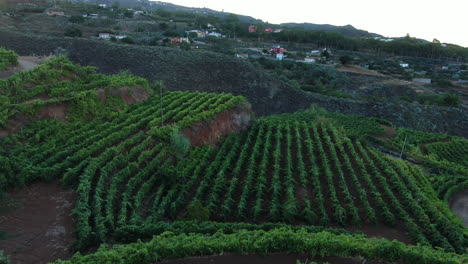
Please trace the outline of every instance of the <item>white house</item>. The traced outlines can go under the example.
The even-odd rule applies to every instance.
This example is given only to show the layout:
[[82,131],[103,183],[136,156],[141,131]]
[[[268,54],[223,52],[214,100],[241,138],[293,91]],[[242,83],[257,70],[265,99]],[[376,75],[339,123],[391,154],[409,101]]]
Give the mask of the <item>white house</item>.
[[239,53],[241,54],[236,54],[237,59],[238,58],[247,59],[249,57],[247,53]]
[[115,38],[119,40],[121,40],[127,37],[127,35],[116,35]]
[[99,4],[99,7],[106,8],[108,6],[105,4]]
[[316,63],[316,58],[310,57],[305,57],[304,60],[305,63],[309,63],[313,64]]
[[219,38],[223,36],[222,35],[221,33],[214,32],[210,32],[212,33],[208,33],[208,36],[211,36]]
[[311,53],[311,55],[320,55],[321,53],[321,51],[319,50],[312,50]]
[[99,38],[102,39],[110,39],[111,37],[112,36],[108,33],[99,33]]
[[276,56],[276,60],[283,60],[284,54],[282,53],[277,53]]
[[412,79],[413,82],[421,84],[429,84],[431,83],[431,79],[427,78],[416,78]]
[[408,65],[410,64],[406,63],[401,62],[400,65],[400,66],[404,68],[408,68],[410,66]]

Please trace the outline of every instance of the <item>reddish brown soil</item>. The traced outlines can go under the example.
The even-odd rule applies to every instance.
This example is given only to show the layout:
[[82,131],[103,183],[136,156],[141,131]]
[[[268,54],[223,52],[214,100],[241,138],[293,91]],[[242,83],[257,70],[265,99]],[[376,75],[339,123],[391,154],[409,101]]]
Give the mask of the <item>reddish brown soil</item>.
[[57,118],[58,120],[65,121],[68,105],[64,103],[54,103],[42,106],[39,110],[36,116],[32,117],[26,115],[21,113],[18,114],[12,119],[7,122],[7,129],[0,129],[0,137],[7,136],[12,134],[16,132],[34,120],[46,120],[54,118]]
[[[334,257],[316,258],[312,259],[306,254],[298,254],[276,253],[265,256],[255,255],[246,255],[232,254],[186,258],[173,260],[169,260],[155,263],[176,264],[240,264],[238,263],[247,264],[296,264],[299,259],[302,263],[306,263],[308,264],[313,261],[320,263],[347,264],[363,264],[365,259],[355,258]],[[366,264],[375,264],[386,263],[383,262],[365,261]]]
[[391,139],[395,137],[397,133],[395,129],[389,126],[381,124],[380,126],[385,129],[385,133],[386,134],[377,136],[377,138],[383,139],[386,140]]
[[134,87],[128,87],[110,88],[106,91],[102,88],[97,90],[98,95],[101,101],[105,101],[107,100],[107,96],[120,97],[123,99],[126,105],[131,105],[140,102],[144,101],[149,98],[151,94],[143,87],[141,86],[136,86]]
[[351,65],[343,66],[345,65],[341,65],[336,69],[339,71],[344,72],[348,72],[360,74],[376,76],[389,77],[376,71],[369,70],[359,66],[355,65]]
[[17,66],[13,66],[6,70],[7,71],[0,72],[0,79],[8,78],[9,77],[19,72],[24,71],[30,70],[34,68],[40,63],[51,59],[52,57],[53,56],[45,57],[44,57],[22,56],[21,55],[18,59],[18,64]]
[[10,255],[11,264],[23,264],[30,263],[39,264],[57,260],[58,258],[67,259],[72,255],[69,249],[75,238],[73,227],[73,220],[70,215],[76,199],[76,194],[71,190],[63,190],[58,183],[37,183],[13,192],[7,195],[10,199],[19,201],[19,206],[14,209],[0,212],[0,229],[13,236],[5,240],[0,240],[0,248],[5,251],[5,255]]
[[220,138],[229,134],[239,132],[244,129],[247,128],[252,118],[253,114],[250,104],[242,104],[216,115],[211,121],[201,121],[194,124],[191,127],[183,128],[182,135],[189,139],[192,146],[200,146],[205,144],[209,144],[213,145],[217,143]]
[[450,142],[451,140],[451,138],[448,138],[443,140],[437,141],[433,141],[419,144],[419,149],[420,147],[421,152],[423,155],[427,155],[427,151],[426,146],[430,144],[442,142]]

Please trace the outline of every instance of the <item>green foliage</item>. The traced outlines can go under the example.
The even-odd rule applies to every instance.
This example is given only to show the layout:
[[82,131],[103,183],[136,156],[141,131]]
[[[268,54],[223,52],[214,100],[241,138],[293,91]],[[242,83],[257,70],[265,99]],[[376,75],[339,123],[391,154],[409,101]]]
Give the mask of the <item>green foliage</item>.
[[132,39],[134,38],[128,37],[126,37],[122,39],[121,42],[128,44],[133,44],[136,42]]
[[339,61],[340,59],[340,62],[344,65],[350,64],[352,62],[352,58],[348,55],[342,55],[344,56],[340,56]]
[[210,216],[210,210],[203,206],[203,205],[200,200],[196,200],[194,201],[188,205],[187,210],[187,214],[186,218],[189,220],[205,221],[209,220]]
[[446,93],[442,95],[420,95],[417,97],[417,101],[422,104],[434,104],[444,106],[459,107],[461,104],[461,99],[458,95],[449,93]]
[[347,77],[333,68],[320,65],[315,65],[298,62],[286,61],[278,61],[266,59],[262,57],[257,60],[253,60],[254,62],[258,62],[262,68],[275,75],[275,76],[288,82],[293,86],[301,89],[305,91],[313,92],[336,97],[350,97],[349,95],[339,90],[339,88],[345,85],[349,81]]
[[83,16],[78,15],[74,15],[70,17],[69,20],[71,23],[75,23],[80,24],[84,23],[85,19]]
[[2,71],[6,69],[6,68],[10,66],[14,66],[18,64],[18,55],[13,51],[7,50],[0,48],[0,71]]
[[275,229],[270,231],[242,231],[232,234],[223,234],[222,231],[212,236],[197,234],[188,234],[175,235],[169,232],[154,237],[151,241],[146,243],[140,242],[127,245],[116,246],[111,249],[103,247],[95,253],[84,256],[77,254],[67,261],[57,261],[56,264],[79,263],[99,263],[103,261],[114,263],[138,264],[152,263],[158,260],[162,260],[222,253],[227,252],[241,254],[260,254],[265,255],[269,253],[282,252],[307,253],[314,257],[338,256],[347,257],[361,256],[367,259],[390,262],[431,264],[448,263],[452,264],[462,263],[467,260],[466,256],[449,253],[419,245],[406,245],[400,242],[381,239],[356,237],[345,235],[336,235],[326,232],[311,234],[304,230],[294,231],[287,229]]
[[191,45],[185,41],[182,41],[181,46],[180,44],[180,49],[185,51],[189,51],[191,49]]
[[190,142],[187,138],[180,134],[181,133],[177,130],[173,130],[170,136],[171,147],[176,154],[176,156],[181,157],[185,156],[189,150],[190,146]]
[[[0,125],[5,125],[8,120],[18,113],[22,113],[32,116],[43,106],[60,103],[68,104],[67,112],[69,120],[88,120],[94,118],[112,117],[117,109],[123,110],[126,106],[121,96],[112,96],[112,90],[124,88],[130,95],[135,87],[143,87],[147,92],[151,93],[148,81],[144,79],[125,73],[107,76],[95,73],[95,67],[82,67],[74,64],[65,57],[61,56],[44,63],[30,71],[22,72],[0,81],[0,114]],[[106,100],[101,100],[97,93],[98,87],[106,93]]]
[[9,264],[10,262],[8,256],[6,256],[3,254],[3,250],[0,250],[0,264]]
[[70,27],[66,29],[64,35],[68,37],[81,37],[82,35],[82,31],[79,29],[75,27]]

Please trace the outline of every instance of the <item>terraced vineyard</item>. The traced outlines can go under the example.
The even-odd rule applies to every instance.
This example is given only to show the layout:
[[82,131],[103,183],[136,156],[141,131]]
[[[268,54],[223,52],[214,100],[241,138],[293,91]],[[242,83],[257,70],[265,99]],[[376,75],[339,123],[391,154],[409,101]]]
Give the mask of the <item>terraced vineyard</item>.
[[[301,252],[312,251],[321,256],[364,256],[370,259],[413,263],[416,259],[422,263],[463,263],[468,243],[468,231],[443,201],[467,184],[464,174],[429,177],[420,168],[402,160],[389,157],[373,147],[369,137],[385,133],[380,124],[389,124],[382,120],[328,113],[316,108],[306,112],[258,118],[243,132],[226,135],[212,132],[222,139],[217,145],[190,146],[183,129],[192,129],[191,135],[206,136],[200,126],[228,127],[233,124],[222,123],[218,118],[242,105],[249,105],[245,98],[233,95],[195,92],[165,92],[103,117],[85,122],[81,119],[62,122],[56,120],[36,121],[13,136],[0,138],[0,192],[38,181],[59,181],[66,187],[76,189],[77,199],[73,214],[77,239],[74,250],[85,250],[103,243],[112,244],[134,242],[138,239],[153,240],[102,251],[86,257],[76,256],[70,263],[96,263],[108,261],[131,263],[150,263],[161,258],[181,257],[226,251],[236,253]],[[420,141],[409,144],[416,150],[422,142],[426,143],[426,156],[432,162],[457,165],[457,172],[465,169],[466,141],[441,135],[429,135],[403,130],[418,135]],[[65,86],[43,83],[30,90],[13,88],[7,92],[16,101],[5,107],[15,109],[24,99],[40,95],[45,91],[53,94],[62,91],[76,99],[85,82],[70,83]],[[366,238],[364,230],[374,227],[401,234],[417,246],[410,246],[397,242]],[[99,82],[99,75],[90,76],[93,85],[114,86],[107,77]],[[388,144],[401,145],[401,133]],[[237,115],[231,122],[243,122]],[[351,232],[362,229],[364,234]],[[96,92],[88,86],[90,95]],[[127,75],[126,82],[134,80]],[[21,76],[31,77],[30,73]]]
[[91,189],[95,199],[84,199],[84,208],[94,208],[94,216],[85,216],[83,226],[97,233],[100,241],[105,241],[106,234],[130,224],[136,233],[139,225],[149,226],[156,221],[176,219],[184,216],[184,208],[195,200],[200,200],[213,214],[213,219],[220,221],[274,222],[303,223],[329,226],[370,225],[382,223],[392,227],[403,225],[413,241],[444,248],[450,251],[462,252],[467,241],[463,234],[463,228],[445,205],[439,202],[429,182],[420,170],[406,163],[386,158],[374,150],[359,142],[354,142],[341,135],[335,127],[299,122],[287,122],[279,123],[263,120],[256,123],[247,133],[228,137],[217,152],[207,147],[196,148],[189,155],[189,161],[179,162],[175,168],[187,179],[170,185],[150,177],[145,171],[132,172],[132,167],[123,168],[113,180],[133,174],[130,181],[125,184],[118,207],[111,211],[110,203],[115,201],[113,181],[107,188],[100,185],[108,177],[107,166],[102,169],[96,187]]
[[2,162],[6,170],[2,171],[3,184],[1,190],[16,186],[36,180],[51,180],[60,178],[65,185],[84,184],[80,178],[83,171],[89,171],[93,165],[97,169],[122,152],[127,153],[133,149],[132,155],[142,155],[138,160],[141,164],[162,151],[168,151],[156,139],[170,136],[179,126],[186,126],[198,121],[208,119],[234,105],[245,102],[244,97],[236,97],[229,94],[217,94],[178,92],[169,92],[160,97],[156,97],[141,104],[132,107],[109,122],[72,123],[66,124],[54,121],[41,121],[17,136],[4,139],[2,143]]

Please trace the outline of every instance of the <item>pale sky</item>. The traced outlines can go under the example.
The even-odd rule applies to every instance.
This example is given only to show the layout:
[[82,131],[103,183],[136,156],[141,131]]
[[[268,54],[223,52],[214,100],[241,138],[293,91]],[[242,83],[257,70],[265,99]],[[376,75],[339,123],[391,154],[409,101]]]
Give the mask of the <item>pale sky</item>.
[[413,37],[421,38],[431,41],[436,38],[442,42],[452,43],[468,47],[468,0],[340,0],[301,0],[268,1],[264,0],[162,0],[162,1],[190,7],[206,7],[214,10],[246,15],[273,23],[295,22],[299,23],[306,22],[321,24],[343,25],[350,24],[357,28],[389,37],[402,37],[408,33]]

